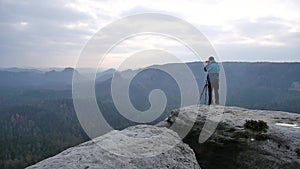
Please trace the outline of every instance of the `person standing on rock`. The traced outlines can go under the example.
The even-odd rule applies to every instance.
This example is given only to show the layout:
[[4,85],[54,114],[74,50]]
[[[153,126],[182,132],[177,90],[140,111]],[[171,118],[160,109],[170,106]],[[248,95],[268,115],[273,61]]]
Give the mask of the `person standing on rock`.
[[219,65],[215,60],[213,56],[210,56],[208,60],[207,62],[206,60],[207,65],[204,67],[204,71],[209,73],[207,74],[208,90],[208,94],[209,96],[208,101],[208,105],[211,105],[212,103],[212,89],[214,92],[215,100],[215,104],[219,104],[219,75],[220,69]]

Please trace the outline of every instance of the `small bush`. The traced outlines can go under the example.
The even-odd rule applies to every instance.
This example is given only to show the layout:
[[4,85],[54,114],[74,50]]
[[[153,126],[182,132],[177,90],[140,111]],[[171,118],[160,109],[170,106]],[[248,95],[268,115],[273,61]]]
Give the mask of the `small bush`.
[[246,124],[245,122],[244,127],[245,129],[249,129],[253,131],[260,132],[266,132],[269,127],[268,127],[267,123],[261,120],[246,120]]

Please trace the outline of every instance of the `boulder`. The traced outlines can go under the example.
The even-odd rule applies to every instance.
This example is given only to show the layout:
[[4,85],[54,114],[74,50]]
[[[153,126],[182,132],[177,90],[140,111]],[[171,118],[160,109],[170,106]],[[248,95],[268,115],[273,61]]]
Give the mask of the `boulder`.
[[92,140],[66,150],[57,155],[42,161],[32,166],[28,167],[28,169],[51,169],[55,168],[56,169],[60,168],[64,169],[68,168],[89,169],[154,169],[152,168],[161,169],[167,169],[171,168],[182,169],[200,169],[192,149],[187,144],[183,143],[179,136],[171,130],[164,128],[146,125],[139,125],[127,128],[121,131],[114,130],[102,136],[96,138]]
[[[183,139],[185,143],[189,144],[194,151],[197,159],[202,169],[218,169],[222,168],[231,169],[293,169],[300,168],[300,115],[296,114],[278,111],[252,110],[236,107],[210,106],[201,105],[199,106],[192,106],[174,110],[171,114],[165,121],[161,122],[158,126],[166,126],[182,135],[178,129],[194,124],[187,135],[183,135]],[[208,139],[204,141],[200,141],[199,136],[201,132],[208,133]],[[204,123],[209,123],[208,125]]]

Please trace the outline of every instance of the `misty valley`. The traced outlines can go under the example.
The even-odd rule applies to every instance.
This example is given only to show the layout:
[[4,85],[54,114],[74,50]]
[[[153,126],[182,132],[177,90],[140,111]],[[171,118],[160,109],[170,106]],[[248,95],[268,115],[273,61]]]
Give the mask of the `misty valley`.
[[[75,69],[69,68],[47,71],[35,69],[7,68],[2,68],[0,74],[0,168],[23,168],[56,154],[70,147],[89,140],[78,120],[75,112],[72,97],[72,78],[74,73],[78,73]],[[263,62],[259,63],[239,62],[224,62],[223,65],[226,77],[227,87],[227,91],[226,106],[237,106],[251,109],[274,110],[291,112],[300,114],[300,63],[275,63]],[[150,106],[148,98],[149,93],[155,89],[161,89],[166,94],[167,100],[167,105],[163,114],[157,119],[149,123],[156,124],[168,117],[172,110],[180,107],[180,91],[178,86],[173,78],[165,72],[150,67],[141,70],[131,82],[129,90],[130,99],[135,108],[141,111],[147,110]],[[138,124],[129,120],[119,114],[112,100],[111,89],[111,80],[116,70],[111,69],[96,73],[95,90],[99,107],[107,122],[117,130]],[[198,62],[192,62],[187,64],[193,73],[198,85],[200,93],[205,82],[206,75],[203,69],[203,64]],[[126,70],[118,73],[125,75],[132,73],[137,70]],[[179,64],[172,64],[160,65],[160,67],[175,67]]]

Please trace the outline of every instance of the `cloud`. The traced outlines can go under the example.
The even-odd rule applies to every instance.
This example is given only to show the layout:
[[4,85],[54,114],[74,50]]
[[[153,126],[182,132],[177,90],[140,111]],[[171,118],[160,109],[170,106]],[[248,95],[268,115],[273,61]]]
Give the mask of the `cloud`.
[[299,46],[262,46],[258,44],[257,45],[253,44],[252,45],[238,44],[231,44],[229,45],[215,45],[215,48],[220,58],[224,61],[249,61],[251,62],[260,61],[291,62],[299,61],[299,56],[300,50]]
[[268,45],[275,46],[286,45],[290,44],[289,41],[282,41],[286,38],[283,37],[291,37],[290,35],[295,33],[290,31],[293,29],[293,24],[280,18],[269,17],[267,18],[259,18],[255,20],[241,20],[233,22],[233,23],[235,30],[234,30],[238,37],[248,40],[249,43],[258,43],[262,45]]
[[[62,1],[56,0],[48,1],[30,0],[32,1],[2,0],[0,3],[0,33],[1,67],[14,66],[36,66],[40,67],[59,66],[75,66],[76,59],[87,40],[98,30],[117,19],[134,14],[148,12],[154,12],[172,15],[186,20],[195,26],[204,33],[217,49],[219,54],[230,60],[237,60],[241,57],[251,61],[258,60],[281,61],[286,61],[286,56],[293,61],[299,61],[300,25],[299,2],[296,0],[286,1],[276,0],[265,2],[257,0],[238,2],[230,0],[226,1],[214,0],[216,1],[196,0],[184,1],[180,0],[168,1],[151,1],[141,0],[137,1],[133,0],[125,1],[120,0],[110,1],[88,1],[72,0]],[[168,30],[172,32],[181,31],[181,28],[173,27]],[[137,43],[131,43],[132,45],[140,45]]]
[[29,21],[27,22],[34,21],[41,21],[46,20],[50,22],[60,23],[63,22],[69,22],[81,20],[85,20],[91,18],[85,13],[76,11],[70,8],[65,7],[65,4],[60,1],[47,1],[45,2],[36,0],[30,1],[17,1],[11,0],[13,1],[1,1],[1,8],[0,12],[1,12],[0,18],[1,22],[7,22],[9,23],[14,22]]
[[[53,65],[59,65],[58,60],[58,57],[69,57],[65,55],[78,54],[71,51],[73,50],[77,50],[81,43],[77,43],[83,40],[85,36],[92,35],[91,31],[84,29],[68,29],[64,26],[69,23],[87,21],[90,17],[87,15],[65,7],[63,3],[54,2],[30,1],[23,1],[20,3],[17,1],[1,1],[0,24],[1,29],[0,38],[0,47],[2,58],[1,66],[8,66],[14,64],[18,66],[26,65],[43,66],[45,64],[45,60],[54,61]],[[51,63],[46,63],[47,65],[51,66]],[[62,64],[66,64],[63,60]]]
[[237,33],[247,37],[255,38],[260,37],[267,35],[275,35],[284,33],[289,31],[289,26],[285,25],[281,19],[277,18],[259,18],[257,19],[252,21],[250,20],[240,20],[233,23],[235,26]]

